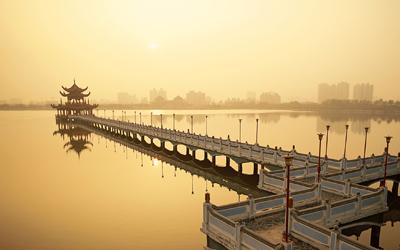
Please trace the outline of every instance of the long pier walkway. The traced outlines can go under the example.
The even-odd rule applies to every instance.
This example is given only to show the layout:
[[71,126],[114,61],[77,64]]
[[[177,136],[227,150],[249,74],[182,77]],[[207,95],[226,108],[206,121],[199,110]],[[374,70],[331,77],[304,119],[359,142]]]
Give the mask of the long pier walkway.
[[[376,248],[364,245],[341,234],[341,225],[384,212],[388,210],[387,199],[387,189],[384,185],[376,189],[356,184],[378,180],[385,176],[396,176],[400,174],[400,162],[398,156],[388,156],[388,164],[384,166],[385,155],[367,157],[364,162],[360,157],[352,160],[342,159],[323,159],[322,164],[321,178],[316,178],[318,157],[308,154],[297,153],[294,147],[290,152],[276,148],[264,147],[221,138],[217,138],[165,128],[159,128],[151,126],[97,117],[92,115],[72,115],[67,118],[101,131],[129,139],[142,141],[158,139],[162,149],[166,148],[164,143],[169,142],[173,145],[173,151],[177,151],[178,145],[184,145],[186,149],[186,157],[196,158],[196,151],[201,149],[205,152],[204,159],[211,157],[211,163],[215,165],[217,156],[225,156],[227,167],[233,159],[238,165],[238,172],[242,173],[242,163],[252,162],[254,166],[254,173],[258,172],[258,166],[261,165],[258,188],[275,193],[275,195],[257,198],[249,197],[248,200],[222,206],[213,205],[207,193],[203,208],[203,220],[201,231],[206,234],[209,239],[225,249],[373,249]],[[285,166],[283,156],[289,155],[293,156],[293,172],[291,169],[289,193],[294,206],[286,203],[285,196],[282,192],[288,181],[284,176],[287,169],[279,169],[274,171],[264,170],[268,165],[279,166]],[[287,218],[288,230],[292,241],[284,243],[281,239],[283,228],[284,207],[287,205],[291,207]],[[397,189],[391,191],[397,194]]]

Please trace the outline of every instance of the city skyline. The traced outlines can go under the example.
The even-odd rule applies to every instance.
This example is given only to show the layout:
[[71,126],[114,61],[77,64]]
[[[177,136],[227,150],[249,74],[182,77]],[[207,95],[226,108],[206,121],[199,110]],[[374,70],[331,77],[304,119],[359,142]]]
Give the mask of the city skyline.
[[197,3],[175,0],[166,2],[148,1],[107,1],[100,3],[70,1],[66,2],[45,0],[28,2],[2,1],[0,5],[0,28],[2,35],[0,78],[1,91],[0,100],[19,99],[23,101],[57,99],[56,92],[60,84],[68,84],[74,77],[83,85],[88,85],[94,90],[93,99],[114,99],[118,92],[134,93],[138,96],[145,96],[150,88],[166,88],[172,97],[193,89],[206,93],[214,99],[225,99],[231,96],[241,96],[243,85],[255,92],[271,90],[280,94],[283,100],[315,101],[317,96],[315,89],[319,83],[347,81],[353,83],[369,82],[375,86],[375,94],[378,98],[398,100],[400,96],[398,89],[400,78],[398,66],[400,35],[400,18],[396,11],[400,6],[399,1],[371,2],[350,1],[327,3],[312,1],[305,3],[256,1],[251,4],[234,1],[221,1],[217,4],[209,0]]

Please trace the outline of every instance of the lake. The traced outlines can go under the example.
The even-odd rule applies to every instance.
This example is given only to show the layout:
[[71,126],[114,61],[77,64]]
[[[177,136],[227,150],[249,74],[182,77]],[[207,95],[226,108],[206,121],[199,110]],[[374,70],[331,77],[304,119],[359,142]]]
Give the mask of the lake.
[[[238,191],[234,187],[215,184],[201,176],[163,161],[152,155],[123,146],[94,133],[87,133],[87,143],[78,145],[70,142],[69,138],[53,132],[58,130],[53,111],[0,111],[0,145],[2,174],[0,178],[0,249],[203,249],[206,244],[206,238],[200,231],[202,219],[202,205],[206,189],[211,195],[211,201],[218,205],[246,199],[246,193]],[[390,145],[390,153],[396,155],[400,150],[400,119],[395,117],[378,117],[342,115],[318,115],[307,112],[236,110],[153,110],[152,123],[157,126],[161,125],[161,112],[163,116],[163,126],[173,128],[172,114],[176,113],[176,128],[180,130],[191,129],[191,115],[193,115],[193,129],[195,133],[207,134],[217,137],[229,137],[233,140],[239,139],[239,119],[241,119],[241,140],[254,143],[256,139],[256,118],[259,118],[259,144],[288,149],[295,145],[297,151],[318,154],[317,132],[325,132],[327,124],[332,125],[329,134],[328,156],[341,159],[344,152],[345,124],[350,124],[346,156],[350,159],[363,154],[364,140],[364,127],[370,127],[366,155],[383,153],[385,145],[384,135],[394,136]],[[398,249],[400,241],[396,234],[400,228],[400,223],[396,220],[381,227],[380,246],[386,249]],[[121,110],[115,110],[114,118],[135,121],[134,111],[128,110],[125,115]],[[150,110],[136,111],[136,122],[150,123]],[[370,229],[366,229],[359,235],[359,241],[370,244]],[[113,117],[113,111],[98,110],[97,116]],[[251,175],[253,168],[244,166],[243,172]],[[325,143],[321,154],[325,155]],[[394,204],[398,204],[398,198],[394,198]]]

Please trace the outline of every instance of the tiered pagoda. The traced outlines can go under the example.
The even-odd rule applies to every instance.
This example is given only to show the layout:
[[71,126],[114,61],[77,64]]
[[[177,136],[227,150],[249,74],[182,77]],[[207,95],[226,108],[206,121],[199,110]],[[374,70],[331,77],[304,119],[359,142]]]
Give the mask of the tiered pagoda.
[[88,98],[91,92],[85,93],[89,87],[81,88],[75,84],[75,79],[73,85],[69,88],[62,86],[63,91],[59,91],[62,96],[68,98],[63,104],[62,97],[59,104],[51,104],[52,108],[57,109],[57,115],[62,116],[74,115],[78,114],[83,115],[93,115],[93,110],[99,106],[96,104],[90,104]]

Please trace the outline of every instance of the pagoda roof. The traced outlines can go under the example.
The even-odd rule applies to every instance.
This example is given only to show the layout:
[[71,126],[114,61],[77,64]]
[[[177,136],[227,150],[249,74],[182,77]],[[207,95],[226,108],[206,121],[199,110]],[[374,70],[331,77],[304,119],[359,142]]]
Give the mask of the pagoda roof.
[[84,99],[82,98],[87,97],[91,94],[90,93],[89,91],[87,94],[80,92],[71,92],[67,93],[60,91],[60,93],[63,97],[67,97],[69,99]]
[[74,82],[72,86],[68,88],[63,86],[62,87],[66,92],[71,93],[81,93],[87,90],[88,88],[89,87],[83,88],[82,88],[77,85],[76,84],[75,80],[74,78]]

